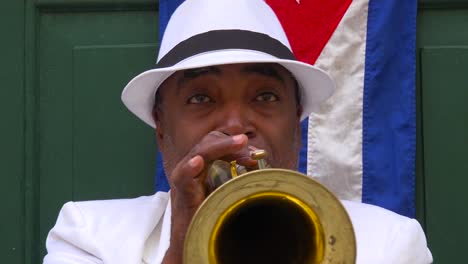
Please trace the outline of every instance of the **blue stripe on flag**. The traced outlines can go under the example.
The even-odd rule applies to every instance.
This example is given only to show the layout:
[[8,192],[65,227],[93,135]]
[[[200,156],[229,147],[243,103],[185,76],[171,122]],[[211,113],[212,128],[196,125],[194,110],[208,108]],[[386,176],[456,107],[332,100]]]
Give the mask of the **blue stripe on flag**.
[[160,0],[159,3],[159,39],[162,40],[163,35],[168,22],[172,14],[175,10],[183,1],[184,0]]
[[370,0],[369,5],[366,52],[364,91],[363,118],[363,202],[375,204],[407,216],[414,217],[415,212],[414,203],[415,173],[415,135],[416,131],[415,104],[415,45],[417,0],[386,0],[378,1]]
[[308,127],[309,123],[308,122],[308,118],[306,118],[301,124],[301,130],[302,136],[301,134],[302,140],[302,146],[300,151],[298,171],[304,174],[307,174],[307,168],[308,140]]
[[158,152],[156,166],[156,171],[155,190],[158,191],[162,191],[166,192],[170,189],[164,170],[162,163],[162,156],[160,152]]

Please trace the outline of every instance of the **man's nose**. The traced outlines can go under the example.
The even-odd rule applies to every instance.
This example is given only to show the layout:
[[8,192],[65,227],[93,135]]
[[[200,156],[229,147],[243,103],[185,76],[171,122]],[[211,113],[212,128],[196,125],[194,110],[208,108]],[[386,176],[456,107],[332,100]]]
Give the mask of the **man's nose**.
[[220,126],[218,130],[222,132],[227,135],[234,136],[232,135],[245,134],[249,138],[255,137],[255,131],[253,125],[251,121],[251,117],[248,112],[248,109],[246,109],[240,105],[230,105],[225,107],[220,113],[219,118],[219,122]]

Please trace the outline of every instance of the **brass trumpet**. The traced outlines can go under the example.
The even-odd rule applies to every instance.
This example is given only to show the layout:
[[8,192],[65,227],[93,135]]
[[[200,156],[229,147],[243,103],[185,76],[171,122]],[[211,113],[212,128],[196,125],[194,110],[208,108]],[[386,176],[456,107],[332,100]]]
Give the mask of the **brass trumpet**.
[[[355,263],[356,255],[356,245],[354,231],[349,217],[341,203],[327,188],[303,174],[291,170],[267,168],[264,158],[266,154],[264,151],[256,151],[251,156],[258,160],[259,169],[237,176],[239,170],[245,170],[234,163],[215,164],[209,177],[214,190],[202,204],[192,220],[187,233],[184,249],[184,264],[219,264],[276,263],[280,264],[325,263]],[[233,178],[227,177],[230,173]]]

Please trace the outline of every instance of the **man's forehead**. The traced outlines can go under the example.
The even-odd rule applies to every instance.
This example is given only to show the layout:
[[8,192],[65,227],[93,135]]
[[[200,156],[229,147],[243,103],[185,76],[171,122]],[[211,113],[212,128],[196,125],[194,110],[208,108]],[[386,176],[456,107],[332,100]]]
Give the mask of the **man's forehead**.
[[226,72],[230,71],[238,73],[242,75],[258,75],[266,77],[273,78],[284,83],[286,76],[292,76],[284,67],[278,64],[270,63],[249,63],[247,64],[236,64],[218,65],[195,68],[182,70],[175,73],[174,76],[179,81],[177,81],[179,85],[183,85],[186,82],[201,76],[208,75],[213,75],[222,77]]

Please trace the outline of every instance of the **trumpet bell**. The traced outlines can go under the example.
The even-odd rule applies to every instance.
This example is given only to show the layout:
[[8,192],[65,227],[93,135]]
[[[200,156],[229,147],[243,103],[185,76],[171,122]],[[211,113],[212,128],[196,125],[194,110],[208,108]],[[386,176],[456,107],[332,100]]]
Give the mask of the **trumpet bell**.
[[355,263],[356,253],[356,244],[352,224],[343,206],[331,192],[319,183],[304,175],[294,171],[279,169],[264,169],[246,173],[227,182],[210,194],[197,211],[188,229],[184,249],[184,264],[277,263],[285,264],[292,263]]

